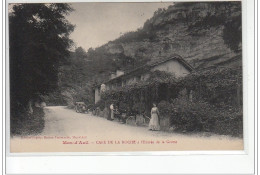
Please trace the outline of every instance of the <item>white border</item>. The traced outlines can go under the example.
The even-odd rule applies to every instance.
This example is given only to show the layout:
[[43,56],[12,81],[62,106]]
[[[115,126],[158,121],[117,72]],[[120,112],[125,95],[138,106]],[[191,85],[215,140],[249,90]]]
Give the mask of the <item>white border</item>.
[[[93,173],[97,174],[104,173],[150,173],[156,174],[161,173],[167,173],[188,174],[197,173],[202,174],[206,173],[223,174],[254,174],[254,168],[254,94],[254,47],[254,0],[242,0],[243,14],[243,55],[244,101],[244,139],[245,151],[186,151],[148,152],[143,152],[107,153],[55,153],[55,157],[53,153],[35,154],[9,154],[6,158],[6,169],[8,174],[19,173],[42,173],[40,174],[53,173],[71,174],[80,173]],[[8,74],[8,58],[5,63],[6,67],[6,74]],[[35,0],[25,1],[18,1],[20,2],[40,2]],[[75,0],[63,0],[63,2],[75,2]],[[9,106],[6,102],[6,112],[9,111]],[[9,137],[7,137],[7,148],[9,148]],[[8,83],[6,83],[6,93],[8,94]],[[70,155],[84,155],[89,156],[67,156]],[[54,2],[50,0],[46,0],[43,2]],[[153,156],[155,155],[169,155],[167,156]],[[18,2],[11,0],[7,2]],[[132,156],[134,155],[142,155],[140,156]],[[8,125],[6,125],[8,130]]]

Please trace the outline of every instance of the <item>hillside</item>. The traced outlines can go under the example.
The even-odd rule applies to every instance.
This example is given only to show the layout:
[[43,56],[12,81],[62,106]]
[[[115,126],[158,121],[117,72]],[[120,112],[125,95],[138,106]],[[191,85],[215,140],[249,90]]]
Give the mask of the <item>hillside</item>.
[[93,101],[93,87],[98,84],[108,80],[111,72],[120,69],[127,71],[131,70],[142,65],[151,63],[170,56],[177,53],[197,70],[206,69],[210,67],[216,67],[221,66],[234,67],[241,66],[242,61],[241,40],[242,42],[241,15],[241,2],[232,2],[188,3],[176,3],[170,6],[166,9],[159,9],[155,12],[153,17],[149,19],[144,23],[143,27],[135,31],[127,33],[116,39],[107,43],[100,47],[94,49],[90,48],[86,53],[81,47],[72,52],[67,64],[63,65],[59,71],[59,91],[51,97],[49,101],[63,101],[58,103],[62,105],[64,101],[72,106],[74,101],[85,101],[89,102]]
[[241,53],[241,2],[215,2],[208,3],[204,2],[198,3],[175,3],[166,9],[159,9],[155,12],[153,17],[145,22],[144,26],[136,31],[127,33],[119,38],[104,45],[94,50],[90,49],[87,54],[90,61],[106,64],[109,68],[105,70],[101,70],[103,66],[96,66],[97,73],[106,74],[110,71],[119,68],[127,70],[139,65],[155,61],[163,57],[169,56],[173,54],[178,54],[191,64],[196,69],[201,69],[213,66],[235,66],[240,65],[242,60]]
[[[126,34],[95,49],[90,49],[86,52],[80,47],[71,53],[66,63],[59,68],[59,90],[55,93],[49,95],[43,100],[49,105],[63,104],[71,108],[75,108],[75,102],[85,102],[88,109],[94,109],[93,114],[109,119],[108,110],[111,103],[115,104],[121,112],[127,111],[128,115],[140,116],[144,114],[149,116],[152,102],[156,102],[160,111],[160,121],[166,121],[159,124],[162,130],[170,131],[173,127],[176,132],[204,132],[237,136],[241,137],[243,133],[243,99],[241,62],[242,64],[242,53],[241,2],[212,2],[208,3],[176,3],[165,9],[159,9],[155,12],[153,17],[145,22],[142,28]],[[178,81],[171,76],[162,72],[155,72],[146,83],[139,82],[133,86],[126,86],[108,90],[102,93],[102,97],[97,103],[94,89],[101,83],[108,80],[111,72],[120,69],[126,71],[130,71],[137,67],[167,58],[174,54],[178,54],[195,68],[195,72]]]

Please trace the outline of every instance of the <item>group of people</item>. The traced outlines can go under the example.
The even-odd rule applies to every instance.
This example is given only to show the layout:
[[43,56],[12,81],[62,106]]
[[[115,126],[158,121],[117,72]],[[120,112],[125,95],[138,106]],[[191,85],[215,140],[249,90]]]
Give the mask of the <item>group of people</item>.
[[[159,131],[160,129],[160,128],[159,111],[155,103],[153,103],[153,106],[151,110],[151,116],[149,124],[149,130],[154,131]],[[117,107],[116,109],[113,103],[110,106],[110,114],[108,118],[108,120],[113,120],[115,119],[115,115],[117,115],[119,113]]]

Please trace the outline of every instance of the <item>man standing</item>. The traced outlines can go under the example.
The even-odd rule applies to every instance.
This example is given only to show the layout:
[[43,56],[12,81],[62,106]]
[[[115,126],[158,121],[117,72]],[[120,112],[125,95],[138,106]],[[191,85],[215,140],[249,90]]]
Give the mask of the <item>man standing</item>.
[[110,106],[111,116],[111,120],[114,120],[114,107],[113,102]]

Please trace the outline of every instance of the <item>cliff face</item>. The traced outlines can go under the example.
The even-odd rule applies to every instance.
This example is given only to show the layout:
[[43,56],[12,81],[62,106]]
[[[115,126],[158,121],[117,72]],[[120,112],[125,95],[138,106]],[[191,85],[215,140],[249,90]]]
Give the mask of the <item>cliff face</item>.
[[173,54],[177,54],[190,63],[194,68],[199,69],[215,66],[235,66],[240,65],[242,60],[241,52],[241,2],[213,2],[211,3],[176,3],[166,9],[158,9],[152,18],[146,21],[143,28],[135,32],[130,32],[119,38],[106,44],[99,48],[95,49],[94,54],[100,54],[101,50],[103,54],[111,56],[107,59],[112,59],[113,55],[123,55],[134,60],[135,64],[142,63],[152,62],[161,58],[170,56]]

